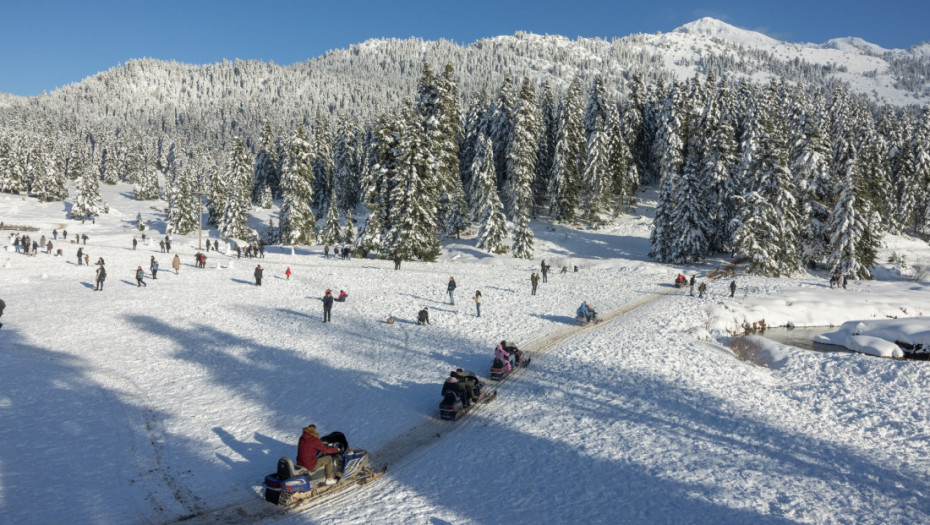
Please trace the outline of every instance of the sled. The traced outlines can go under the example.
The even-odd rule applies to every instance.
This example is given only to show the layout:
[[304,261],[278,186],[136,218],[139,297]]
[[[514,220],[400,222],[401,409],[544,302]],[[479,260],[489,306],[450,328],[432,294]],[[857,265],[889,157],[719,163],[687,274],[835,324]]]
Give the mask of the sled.
[[480,392],[478,399],[472,402],[466,407],[461,400],[454,394],[447,394],[439,406],[440,414],[440,418],[444,420],[455,421],[472,410],[476,405],[489,403],[495,399],[497,394],[497,390],[487,392],[485,391]]
[[353,486],[367,484],[384,475],[386,467],[376,472],[370,465],[369,453],[364,450],[348,446],[344,433],[334,432],[319,439],[326,445],[339,448],[340,452],[334,455],[334,470],[338,481],[332,485],[325,485],[325,469],[321,466],[311,472],[304,468],[295,465],[289,457],[283,457],[278,460],[276,471],[266,476],[263,482],[265,501],[283,507],[290,507],[302,505],[314,500],[340,492]]

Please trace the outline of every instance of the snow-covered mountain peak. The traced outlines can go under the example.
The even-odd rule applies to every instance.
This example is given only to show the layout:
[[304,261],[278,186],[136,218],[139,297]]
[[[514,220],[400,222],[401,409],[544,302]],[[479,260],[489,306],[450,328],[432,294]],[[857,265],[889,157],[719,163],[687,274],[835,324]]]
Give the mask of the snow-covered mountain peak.
[[764,46],[777,45],[779,41],[758,32],[739,28],[717,19],[709,17],[705,17],[679,27],[674,30],[675,33],[679,33],[699,35],[725,40],[732,43],[740,45],[759,46]]
[[844,37],[842,38],[836,38],[826,41],[821,47],[827,49],[835,49],[843,51],[860,52],[864,52],[872,54],[885,54],[888,50],[877,45],[864,40],[858,37]]

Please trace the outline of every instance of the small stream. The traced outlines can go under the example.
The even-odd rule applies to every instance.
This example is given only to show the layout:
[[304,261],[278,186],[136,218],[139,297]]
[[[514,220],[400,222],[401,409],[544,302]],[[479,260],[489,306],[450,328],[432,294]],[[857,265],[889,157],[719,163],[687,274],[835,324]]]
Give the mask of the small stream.
[[766,329],[764,333],[759,335],[773,341],[798,348],[821,352],[843,352],[850,353],[854,352],[842,346],[821,344],[812,342],[815,336],[837,329],[834,327],[820,326],[818,327],[802,327],[790,328],[784,327],[770,328]]

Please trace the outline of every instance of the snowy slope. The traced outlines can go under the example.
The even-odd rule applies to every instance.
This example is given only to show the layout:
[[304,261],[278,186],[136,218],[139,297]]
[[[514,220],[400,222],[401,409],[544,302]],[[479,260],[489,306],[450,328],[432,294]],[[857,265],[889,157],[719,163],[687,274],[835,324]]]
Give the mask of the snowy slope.
[[[649,220],[642,214],[600,231],[580,231],[536,222],[537,258],[530,262],[483,254],[468,240],[447,244],[439,263],[404,262],[399,272],[388,261],[323,259],[320,247],[270,248],[264,260],[247,260],[209,252],[206,270],[192,267],[197,236],[173,239],[183,264],[178,275],[170,271],[170,258],[151,245],[131,250],[132,222],[138,212],[155,228],[163,227],[164,214],[129,198],[129,187],[102,187],[112,212],[87,225],[62,220],[67,206],[0,194],[0,218],[5,224],[34,225],[48,235],[53,227],[66,226],[70,235],[87,232],[90,262],[104,256],[109,275],[104,292],[91,291],[92,269],[74,264],[75,245],[57,242],[67,256],[0,253],[0,297],[7,302],[0,339],[0,521],[16,523],[196,523],[501,523],[505,522],[668,523],[922,523],[930,519],[930,480],[927,363],[785,349],[778,368],[757,367],[737,359],[719,342],[738,319],[789,317],[792,311],[813,323],[879,316],[894,303],[914,317],[930,310],[930,296],[905,294],[915,284],[884,269],[886,280],[830,291],[821,275],[779,280],[738,275],[738,295],[730,300],[724,282],[712,282],[708,298],[698,300],[668,285],[677,271],[703,274],[709,268],[671,268],[647,259]],[[310,423],[347,433],[351,444],[371,450],[375,464],[389,463],[388,475],[375,483],[301,511],[284,514],[262,502],[259,485],[280,455],[294,455],[301,426]],[[501,386],[497,400],[457,423],[436,421],[440,383],[456,365],[485,374],[496,340],[513,339],[535,356],[531,367]],[[573,323],[574,308],[584,299],[594,303],[609,321],[579,331]],[[579,273],[554,274],[530,297],[529,275],[544,257],[554,268],[579,265]],[[333,324],[322,324],[319,297],[326,288],[345,289],[351,298],[334,308]],[[137,289],[131,275],[154,255],[162,265],[158,278]],[[412,320],[420,307],[429,305],[433,325],[417,326]],[[450,275],[459,283],[455,306],[449,304],[444,285]],[[482,317],[477,319],[470,296],[476,288],[484,294]],[[259,262],[266,269],[263,287],[253,285],[252,271]],[[930,260],[930,251],[910,250],[909,264]],[[53,470],[35,490],[42,464]]]

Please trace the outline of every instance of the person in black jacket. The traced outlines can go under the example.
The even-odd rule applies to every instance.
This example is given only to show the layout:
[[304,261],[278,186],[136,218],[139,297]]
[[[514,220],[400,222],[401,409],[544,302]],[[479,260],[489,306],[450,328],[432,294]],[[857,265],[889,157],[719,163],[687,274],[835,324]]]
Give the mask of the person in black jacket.
[[[0,300],[0,316],[1,318],[6,305],[5,303],[1,298]],[[2,328],[3,324],[1,322],[0,324],[0,328]]]
[[454,305],[454,291],[456,287],[456,283],[453,277],[450,276],[449,283],[448,281],[447,289],[449,296],[451,305]]
[[428,307],[424,307],[418,314],[418,319],[417,324],[422,325],[426,324],[430,324],[428,311]]
[[394,268],[395,270],[399,270],[400,268],[402,259],[398,253],[395,253],[394,256],[393,260],[394,264]]
[[256,281],[256,286],[261,286],[261,284],[263,272],[261,265],[257,265],[257,266],[254,272],[254,276]]
[[323,318],[323,322],[331,322],[331,312],[334,300],[334,299],[331,293],[331,290],[327,289],[323,298],[323,307],[324,311]]

